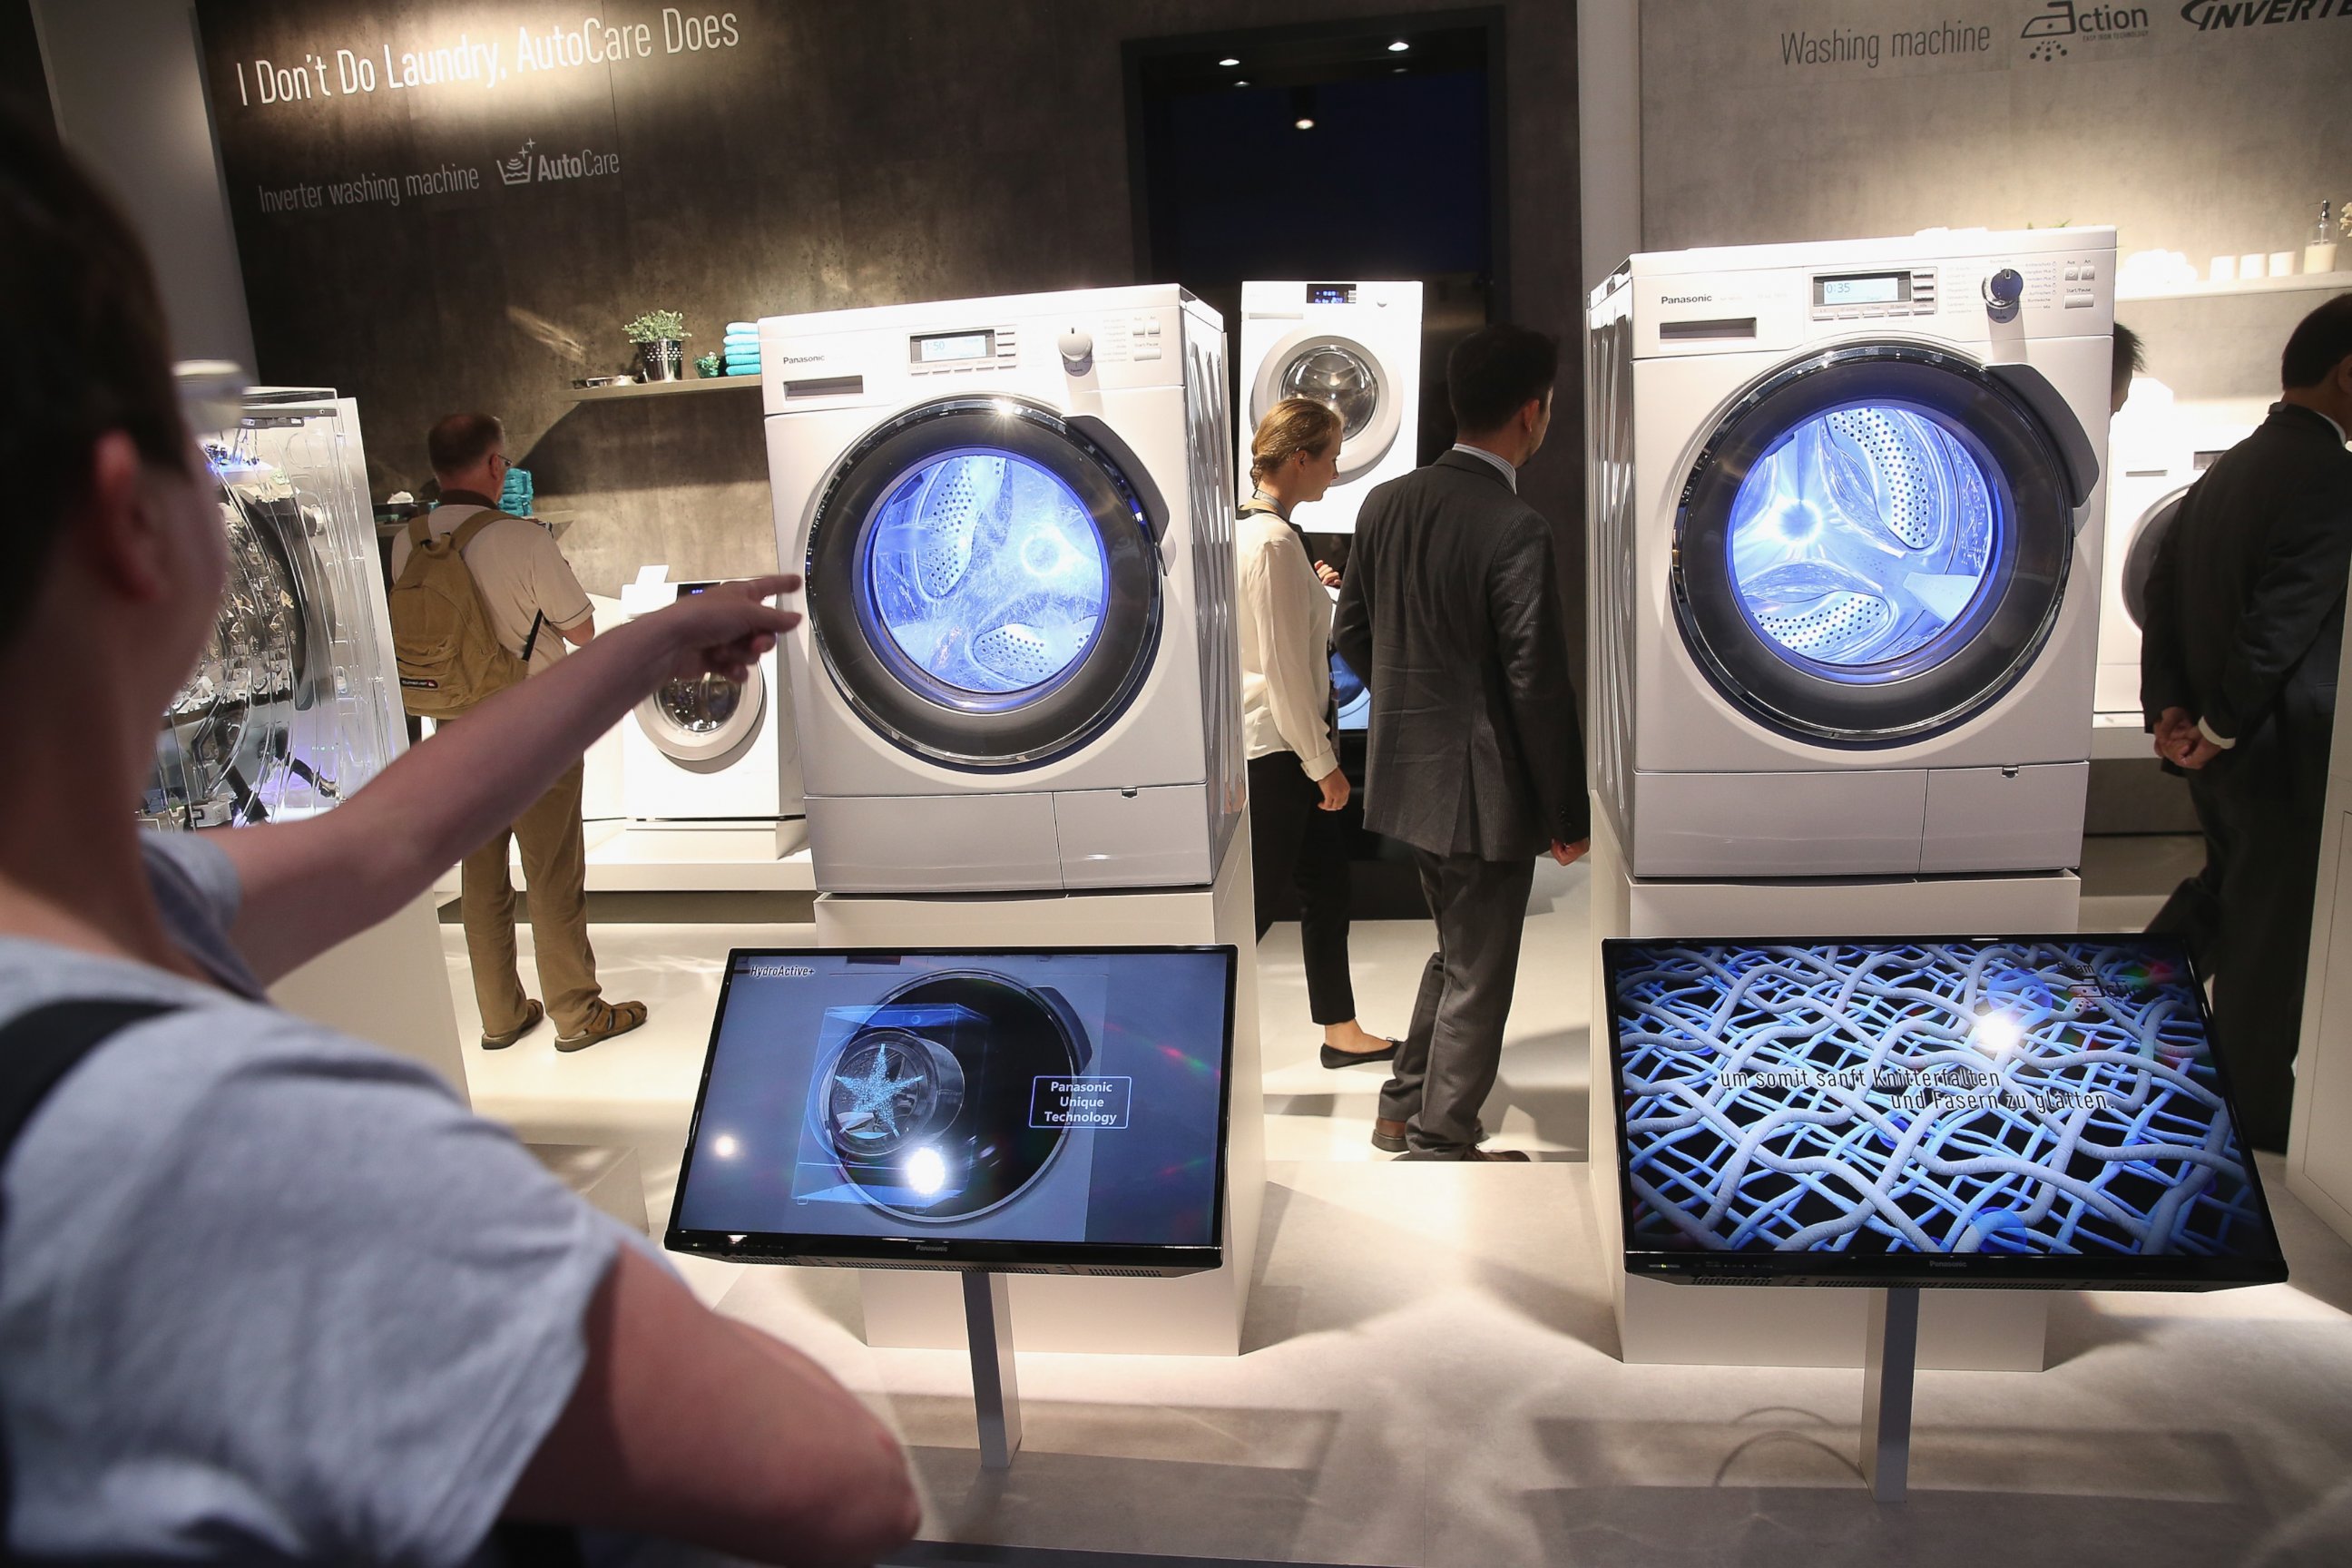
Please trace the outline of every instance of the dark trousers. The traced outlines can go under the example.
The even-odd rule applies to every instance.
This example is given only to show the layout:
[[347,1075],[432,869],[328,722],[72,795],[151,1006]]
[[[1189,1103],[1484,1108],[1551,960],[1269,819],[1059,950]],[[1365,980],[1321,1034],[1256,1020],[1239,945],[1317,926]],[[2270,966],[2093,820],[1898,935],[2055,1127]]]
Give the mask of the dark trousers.
[[1394,1058],[1391,1078],[1383,1088],[1379,1114],[1382,1119],[1405,1121],[1409,1152],[1437,1158],[1461,1159],[1475,1147],[1478,1112],[1497,1077],[1504,1029],[1513,995],[1526,908],[1534,875],[1533,859],[1492,863],[1469,855],[1442,855],[1414,850],[1426,902],[1437,927],[1438,947],[1427,963],[1408,1034]]
[[2283,742],[2275,726],[2266,725],[2189,780],[2192,797],[2207,839],[2207,865],[2198,876],[2183,882],[2148,929],[2183,936],[2213,985],[2213,1034],[2234,1095],[2244,1138],[2256,1148],[2278,1152],[2285,1149],[2293,1102],[2293,1065],[2299,1043],[2326,789],[2325,760]]
[[1286,882],[1296,889],[1300,910],[1302,952],[1313,1022],[1327,1026],[1356,1018],[1349,957],[1350,879],[1345,834],[1339,814],[1320,810],[1320,787],[1305,776],[1297,754],[1285,751],[1249,760],[1247,764],[1256,931],[1261,941],[1271,925],[1274,891]]

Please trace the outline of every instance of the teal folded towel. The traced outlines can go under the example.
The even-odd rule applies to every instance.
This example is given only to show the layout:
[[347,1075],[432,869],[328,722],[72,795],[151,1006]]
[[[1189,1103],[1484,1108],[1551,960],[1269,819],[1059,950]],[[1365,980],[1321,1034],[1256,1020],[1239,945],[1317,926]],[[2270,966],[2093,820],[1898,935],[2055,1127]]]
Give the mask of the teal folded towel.
[[722,356],[729,363],[744,363],[756,364],[761,357],[756,350],[747,350],[730,349]]
[[729,376],[756,375],[760,374],[761,368],[756,363],[746,364],[730,363],[724,373]]
[[761,341],[756,335],[746,337],[740,337],[730,334],[722,340],[724,346],[730,348],[741,348],[757,349],[760,345]]
[[758,323],[754,321],[736,321],[727,323],[725,330],[730,335],[749,332],[754,334],[758,332]]

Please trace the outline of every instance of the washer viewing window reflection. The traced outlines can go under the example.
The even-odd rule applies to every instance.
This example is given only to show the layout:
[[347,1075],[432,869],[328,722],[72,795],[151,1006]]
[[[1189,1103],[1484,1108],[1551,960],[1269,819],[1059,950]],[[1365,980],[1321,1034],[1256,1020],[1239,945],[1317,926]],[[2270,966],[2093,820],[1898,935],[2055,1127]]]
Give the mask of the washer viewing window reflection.
[[1754,465],[1738,489],[1726,537],[1730,580],[1742,612],[1773,645],[1804,660],[1841,668],[1883,664],[1927,647],[1959,619],[1983,590],[2000,552],[2002,520],[1982,465],[1951,428],[1919,409],[1892,403],[1855,403],[1801,420]]
[[1304,397],[1327,404],[1340,415],[1343,422],[1343,440],[1355,437],[1370,425],[1378,410],[1381,378],[1364,359],[1346,347],[1326,342],[1295,358],[1285,369],[1279,386],[1282,397]]
[[946,688],[997,698],[1049,686],[1079,664],[1095,637],[1109,595],[1109,567],[1104,542],[1085,505],[1067,483],[1034,462],[1007,452],[964,449],[936,458],[908,472],[880,505],[866,537],[866,610],[875,625],[910,663]]

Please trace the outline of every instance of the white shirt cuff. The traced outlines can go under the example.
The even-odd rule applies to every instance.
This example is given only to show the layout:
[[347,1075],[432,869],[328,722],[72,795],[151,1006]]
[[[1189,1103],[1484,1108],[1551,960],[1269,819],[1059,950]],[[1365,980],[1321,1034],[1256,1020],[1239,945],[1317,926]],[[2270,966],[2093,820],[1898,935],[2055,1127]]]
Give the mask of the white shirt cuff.
[[1310,780],[1318,782],[1329,773],[1339,765],[1337,756],[1330,751],[1327,749],[1319,751],[1312,756],[1301,755],[1302,770]]
[[2213,730],[2205,719],[2200,718],[2197,726],[2199,732],[2206,742],[2220,750],[2227,751],[2233,748],[2238,742],[2233,738],[2223,737]]

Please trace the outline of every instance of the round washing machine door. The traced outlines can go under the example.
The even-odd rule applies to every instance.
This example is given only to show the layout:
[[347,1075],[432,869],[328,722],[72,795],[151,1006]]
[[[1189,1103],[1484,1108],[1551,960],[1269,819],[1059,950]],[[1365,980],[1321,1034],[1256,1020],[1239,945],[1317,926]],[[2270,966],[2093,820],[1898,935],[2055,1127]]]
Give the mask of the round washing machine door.
[[1376,353],[1357,340],[1328,329],[1307,328],[1287,335],[1262,363],[1250,397],[1253,427],[1278,403],[1289,397],[1306,397],[1331,405],[1343,420],[1338,478],[1342,483],[1369,471],[1391,448],[1402,423],[1400,385]]
[[2182,502],[2191,486],[2183,485],[2172,490],[2146,510],[2133,524],[2121,570],[2121,592],[2126,609],[2135,627],[2146,627],[2148,582],[2160,544],[2177,521]]
[[2072,560],[2074,510],[2061,447],[2017,394],[1968,359],[1924,346],[1871,343],[1815,355],[1768,376],[1733,404],[1701,448],[1683,491],[1676,521],[1673,604],[1685,645],[1717,689],[1770,730],[1826,745],[1869,746],[1911,742],[1960,724],[1996,700],[2029,668],[2054,625]]
[[753,663],[741,682],[716,674],[669,680],[639,703],[635,719],[651,743],[674,761],[695,772],[716,772],[730,764],[759,733],[769,696],[761,665]]
[[835,687],[866,722],[908,752],[950,766],[984,772],[1034,766],[1087,744],[1126,710],[1152,665],[1162,617],[1160,560],[1144,506],[1118,458],[1048,409],[1009,397],[956,397],[916,406],[870,433],[842,461],[815,508],[806,567],[806,603],[815,645]]

